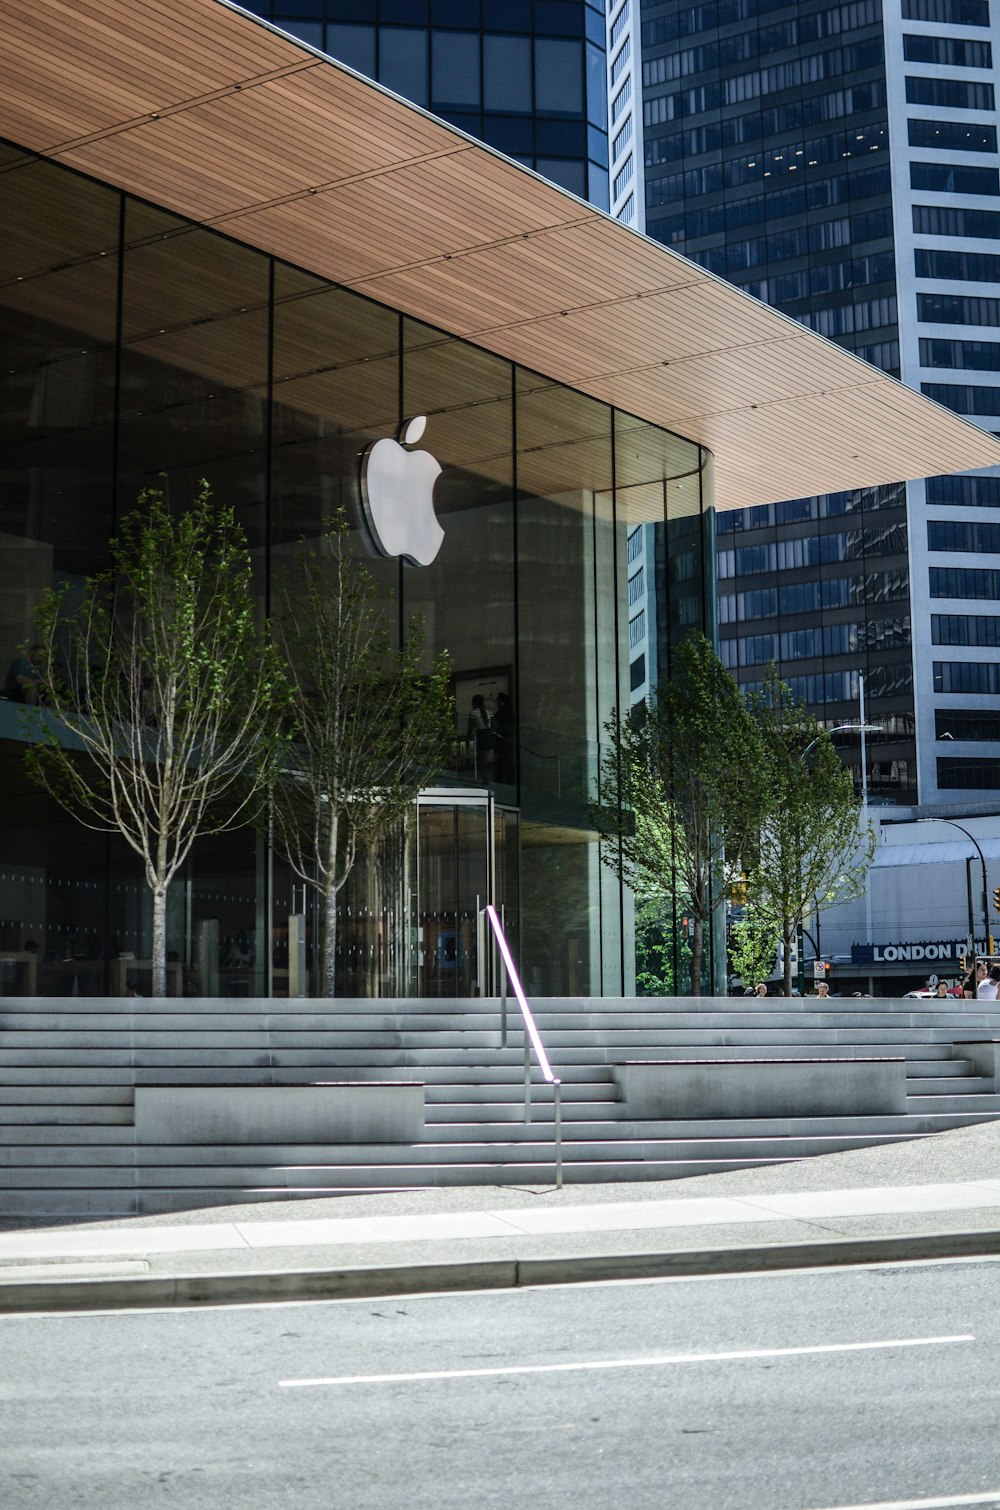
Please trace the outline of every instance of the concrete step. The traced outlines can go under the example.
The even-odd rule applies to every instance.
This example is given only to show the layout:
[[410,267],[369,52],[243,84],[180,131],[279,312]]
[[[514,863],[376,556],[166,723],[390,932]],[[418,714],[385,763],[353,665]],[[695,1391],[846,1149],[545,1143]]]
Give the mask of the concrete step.
[[133,1110],[131,1105],[93,1106],[65,1104],[61,1102],[10,1106],[0,1106],[0,1126],[33,1124],[37,1123],[55,1125],[95,1124],[99,1123],[125,1125],[133,1122]]
[[[432,1063],[437,1057],[440,1043],[419,1041],[420,1035],[408,1035],[405,1043],[367,1043],[348,1039],[328,1048],[247,1047],[205,1046],[195,1042],[187,1046],[140,1047],[123,1044],[101,1047],[64,1044],[56,1039],[50,1046],[14,1046],[8,1043],[0,1047],[0,1058],[7,1067],[69,1068],[83,1066],[96,1068],[161,1067],[218,1068],[305,1067],[355,1062],[413,1062],[416,1051],[429,1050]],[[950,1053],[952,1041],[936,1029],[865,1035],[860,1029],[850,1036],[803,1034],[788,1043],[771,1035],[766,1046],[758,1038],[744,1043],[731,1033],[724,1041],[716,1035],[685,1034],[682,1043],[662,1033],[623,1039],[615,1043],[595,1044],[584,1034],[566,1035],[574,1041],[543,1040],[553,1065],[570,1060],[567,1050],[583,1050],[572,1059],[598,1058],[607,1063],[634,1058],[745,1057],[750,1051],[767,1049],[764,1057],[807,1057],[818,1052],[842,1053],[851,1057],[885,1054],[915,1057],[921,1044],[938,1046]],[[476,1063],[478,1054],[500,1052],[498,1035],[467,1035],[458,1046],[467,1063]],[[516,1041],[505,1053],[518,1053],[520,1045]]]
[[[458,1171],[472,1167],[502,1167],[512,1162],[523,1165],[552,1165],[555,1147],[550,1139],[545,1142],[436,1147],[347,1147],[314,1152],[313,1157],[292,1162],[276,1156],[256,1162],[244,1148],[228,1150],[236,1156],[229,1162],[219,1157],[222,1150],[214,1150],[215,1157],[176,1157],[191,1150],[163,1149],[161,1158],[123,1167],[84,1161],[51,1166],[5,1165],[3,1173],[5,1190],[115,1188],[131,1173],[144,1189],[193,1186],[230,1188],[234,1185],[272,1185],[279,1182],[300,1187],[330,1183],[333,1170],[338,1180],[345,1170],[362,1172],[389,1164],[397,1170],[406,1169],[410,1179],[427,1166]],[[563,1144],[563,1159],[566,1169],[602,1160],[619,1165],[655,1161],[672,1163],[711,1160],[769,1161],[798,1159],[865,1146],[857,1140],[707,1140],[702,1141],[592,1142]]]
[[968,1074],[952,1076],[908,1076],[906,1082],[907,1096],[936,1096],[957,1093],[962,1095],[992,1093],[994,1089],[993,1077],[978,1077]]
[[908,1094],[906,1098],[907,1111],[917,1113],[926,1110],[978,1112],[989,1114],[1000,1114],[1000,1094],[996,1093],[973,1095],[953,1094],[941,1095],[916,1095]]
[[[216,1001],[212,1010],[186,1011],[173,1003],[164,1010],[139,1014],[105,1010],[43,1011],[28,1005],[0,1007],[0,1032],[90,1034],[125,1033],[141,1041],[164,1034],[275,1035],[284,1039],[352,1033],[455,1033],[499,1030],[501,1018],[498,1008],[468,1012],[423,1011],[398,1013],[385,1010],[279,1013],[257,1010],[228,1010]],[[1000,1009],[969,1003],[960,1011],[939,1012],[931,1008],[904,1011],[861,1010],[856,1007],[818,1011],[801,1007],[794,1012],[622,1010],[611,1012],[577,1007],[567,1012],[552,1012],[537,1002],[533,1011],[541,1032],[583,1031],[594,1034],[664,1030],[714,1031],[747,1030],[756,1035],[769,1030],[806,1030],[899,1027],[1000,1028]],[[520,1014],[512,1004],[507,1020],[511,1031],[520,1024]]]
[[[336,1069],[344,1069],[347,1078],[376,1079],[383,1075],[401,1079],[403,1070],[411,1071],[413,1078],[475,1079],[491,1072],[491,1066],[523,1065],[522,1049],[516,1045],[504,1051],[498,1047],[487,1062],[460,1049],[371,1051],[353,1050],[318,1058],[315,1063],[295,1066],[269,1064],[233,1065],[141,1065],[139,1078],[148,1083],[203,1083],[207,1067],[217,1083],[246,1083],[263,1075],[277,1083],[310,1083]],[[0,1064],[0,1086],[43,1082],[53,1085],[96,1084],[133,1084],[136,1076],[132,1063],[108,1065],[78,1061],[70,1065]],[[952,1058],[950,1045],[837,1045],[837,1057],[894,1057],[904,1052],[908,1074],[953,1076],[973,1073],[970,1061]],[[710,1058],[803,1058],[815,1053],[815,1047],[759,1045],[713,1047]],[[581,1048],[561,1050],[556,1068],[561,1077],[572,1078],[570,1070],[577,1066],[612,1065],[623,1057],[614,1050]],[[669,1058],[692,1059],[706,1056],[701,1047],[671,1048]],[[631,1048],[624,1057],[636,1057]]]
[[[59,1183],[73,1185],[95,1170],[104,1170],[110,1179],[120,1179],[122,1170],[145,1170],[213,1169],[222,1174],[240,1170],[239,1179],[263,1178],[262,1171],[315,1169],[335,1165],[379,1164],[389,1158],[402,1164],[435,1163],[505,1162],[512,1158],[533,1161],[552,1158],[553,1141],[551,1124],[544,1128],[508,1129],[507,1136],[488,1140],[429,1142],[407,1146],[363,1145],[138,1145],[134,1147],[83,1147],[68,1149],[57,1167],[53,1165],[51,1145],[28,1145],[0,1150],[5,1186],[29,1188],[36,1177],[39,1188]],[[611,1155],[620,1159],[666,1157],[776,1156],[779,1152],[795,1158],[872,1146],[871,1136],[817,1133],[812,1136],[730,1137],[721,1135],[716,1125],[711,1136],[682,1139],[657,1137],[654,1131],[640,1136],[593,1137],[591,1131],[564,1141],[564,1155],[568,1162]],[[907,1141],[922,1135],[900,1133],[874,1140],[880,1144]]]
[[0,1106],[51,1104],[56,1101],[61,1105],[131,1105],[133,1100],[132,1086],[106,1086],[86,1084],[59,1087],[57,1092],[53,1085],[37,1082],[30,1084],[0,1085]]
[[[340,1194],[466,1186],[552,1185],[556,1173],[552,1159],[499,1164],[433,1165],[332,1165],[308,1175],[287,1177],[281,1169],[266,1168],[260,1180],[216,1184],[200,1171],[201,1178],[159,1186],[148,1181],[128,1191],[95,1182],[73,1186],[6,1190],[0,1196],[0,1215],[7,1218],[28,1215],[88,1215],[144,1213],[287,1197],[292,1194],[313,1198]],[[781,1158],[740,1158],[619,1161],[601,1159],[578,1163],[565,1171],[568,1184],[681,1178],[793,1161]]]

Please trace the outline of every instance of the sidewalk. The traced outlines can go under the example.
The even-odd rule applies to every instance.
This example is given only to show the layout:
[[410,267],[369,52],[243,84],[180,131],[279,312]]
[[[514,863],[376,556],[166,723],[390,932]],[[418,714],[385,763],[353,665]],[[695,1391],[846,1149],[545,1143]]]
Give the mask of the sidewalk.
[[0,1230],[0,1312],[359,1297],[432,1291],[974,1255],[1000,1253],[1000,1121],[902,1143],[686,1180],[564,1187],[466,1187],[330,1198],[290,1199],[164,1215]]

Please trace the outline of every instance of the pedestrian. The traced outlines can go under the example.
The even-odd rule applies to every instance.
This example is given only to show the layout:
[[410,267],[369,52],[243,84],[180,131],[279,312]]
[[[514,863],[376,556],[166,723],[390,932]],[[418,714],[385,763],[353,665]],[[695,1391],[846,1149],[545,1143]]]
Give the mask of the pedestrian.
[[756,985],[756,995],[759,997],[766,997],[768,994],[768,988],[766,983],[761,982]]
[[988,975],[980,981],[976,993],[977,999],[983,999],[996,1000],[998,996],[998,989],[1000,989],[1000,965],[995,965],[990,968]]

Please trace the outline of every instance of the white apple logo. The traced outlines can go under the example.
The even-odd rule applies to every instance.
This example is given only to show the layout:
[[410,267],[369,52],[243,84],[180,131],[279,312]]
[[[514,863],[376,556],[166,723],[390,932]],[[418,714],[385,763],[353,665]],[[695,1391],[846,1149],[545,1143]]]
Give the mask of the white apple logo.
[[414,566],[428,566],[438,555],[444,534],[435,513],[433,498],[434,484],[442,469],[435,457],[428,451],[407,451],[404,447],[415,443],[423,436],[427,418],[420,415],[401,426],[398,440],[383,438],[371,444],[364,453],[361,468],[361,498],[370,535],[376,551],[384,557],[401,557]]

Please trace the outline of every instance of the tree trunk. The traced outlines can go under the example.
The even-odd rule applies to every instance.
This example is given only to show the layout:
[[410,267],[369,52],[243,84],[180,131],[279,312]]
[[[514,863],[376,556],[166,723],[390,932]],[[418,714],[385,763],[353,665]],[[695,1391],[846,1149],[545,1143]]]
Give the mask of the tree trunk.
[[792,954],[794,931],[790,933],[786,930],[784,934],[783,961],[783,996],[792,997]]
[[152,982],[151,993],[154,998],[167,996],[166,966],[166,917],[167,891],[166,887],[155,887],[153,891],[152,948],[151,958],[152,970]]
[[324,901],[324,925],[321,990],[324,996],[332,998],[336,993],[336,953],[337,931],[337,900],[338,894],[335,889],[325,892]]
[[702,917],[696,914],[693,920],[694,928],[692,942],[691,969],[691,995],[696,996],[701,994],[702,961],[704,942],[704,921]]

